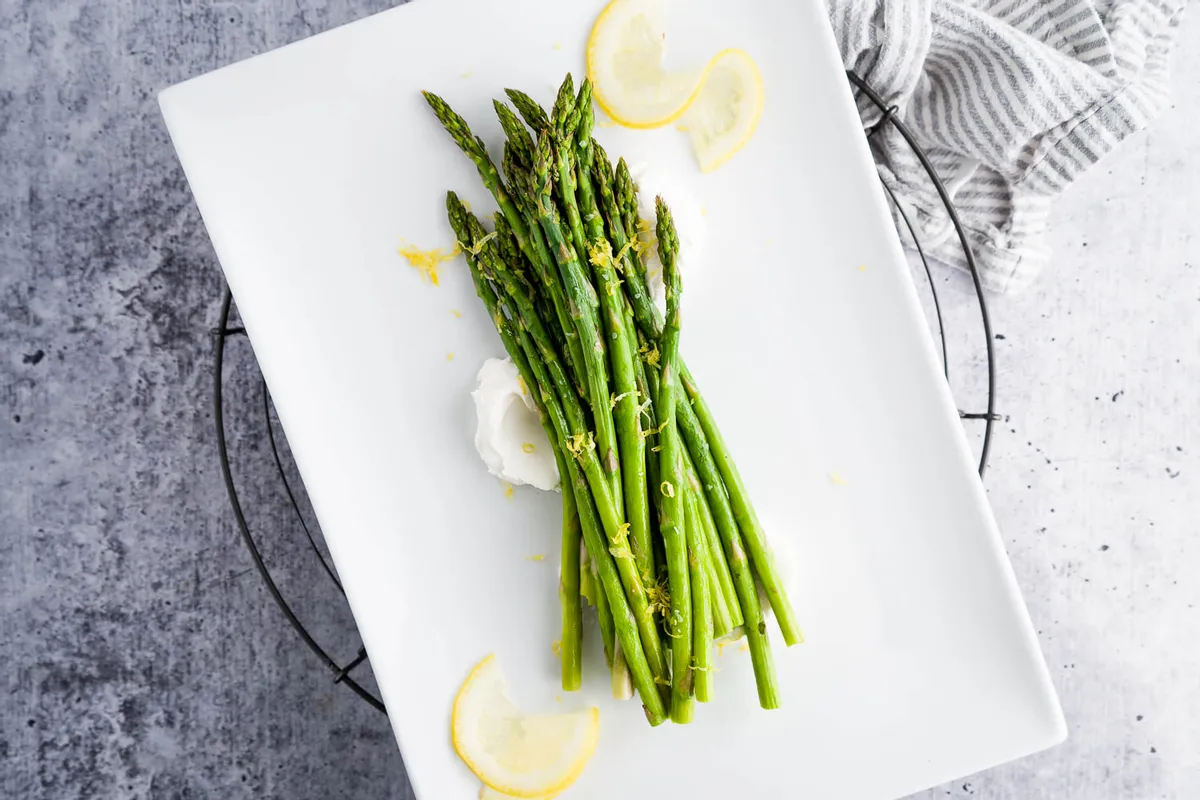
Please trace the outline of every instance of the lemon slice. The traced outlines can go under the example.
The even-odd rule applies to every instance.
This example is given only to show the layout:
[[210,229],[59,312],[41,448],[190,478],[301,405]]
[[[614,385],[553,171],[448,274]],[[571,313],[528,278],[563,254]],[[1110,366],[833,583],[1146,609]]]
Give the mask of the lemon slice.
[[603,111],[615,122],[623,126],[643,129],[661,127],[679,119],[696,98],[704,78],[704,69],[669,72],[664,68],[666,0],[612,0],[597,18],[588,41],[586,55],[588,75],[593,85],[594,98]]
[[[512,800],[512,796],[504,794],[484,785],[479,794],[479,800]],[[550,800],[558,795],[549,795],[544,798],[538,800]]]
[[753,59],[743,50],[729,49],[718,54],[709,64],[701,91],[680,122],[679,128],[689,134],[693,149],[702,171],[710,172],[721,166],[746,145],[755,132],[762,114],[764,99],[764,91],[761,75]]
[[578,778],[595,750],[599,729],[599,710],[594,708],[578,712],[554,715],[523,715],[507,697],[503,676],[494,656],[489,656],[473,669],[455,698],[452,715],[452,741],[457,754],[485,785],[501,795],[519,798],[542,798],[562,792]]

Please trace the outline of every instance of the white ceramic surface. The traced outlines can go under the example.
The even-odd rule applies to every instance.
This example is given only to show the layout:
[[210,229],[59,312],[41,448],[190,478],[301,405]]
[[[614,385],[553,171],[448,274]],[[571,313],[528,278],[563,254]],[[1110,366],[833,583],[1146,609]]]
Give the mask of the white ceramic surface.
[[793,599],[809,642],[776,653],[785,708],[768,714],[757,709],[748,655],[729,647],[718,660],[717,698],[687,727],[648,728],[637,705],[612,702],[592,627],[581,695],[564,695],[557,686],[556,497],[524,489],[510,500],[474,454],[470,388],[480,362],[503,351],[459,261],[442,265],[440,288],[425,284],[395,253],[402,238],[425,249],[453,245],[443,208],[444,191],[452,187],[484,212],[492,208],[471,166],[441,130],[417,91],[425,87],[445,96],[493,146],[500,138],[489,103],[506,85],[526,89],[548,103],[564,71],[580,72],[584,39],[600,2],[422,0],[174,87],[160,96],[164,115],[273,396],[371,657],[416,793],[424,800],[472,798],[479,786],[448,746],[451,697],[473,663],[497,652],[519,703],[533,710],[599,704],[603,726],[598,753],[569,797],[893,798],[1056,744],[1066,735],[1061,712],[945,385],[893,230],[820,2],[813,0],[694,0],[686,25],[689,55],[740,45],[756,57],[764,74],[768,102],[758,136],[728,165],[709,177],[696,172],[681,133],[598,130],[610,152],[668,169],[702,199],[710,226],[704,271],[685,287],[684,350],[726,433],[770,533],[793,550],[800,574]]

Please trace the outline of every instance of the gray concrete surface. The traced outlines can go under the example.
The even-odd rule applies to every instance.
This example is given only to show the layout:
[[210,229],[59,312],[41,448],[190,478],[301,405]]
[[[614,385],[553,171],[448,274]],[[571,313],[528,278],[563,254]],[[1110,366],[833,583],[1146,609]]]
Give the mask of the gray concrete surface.
[[[257,579],[237,535],[217,470],[210,406],[211,329],[222,285],[209,244],[156,110],[155,92],[173,82],[385,8],[385,0],[260,0],[256,2],[96,0],[0,0],[0,664],[0,798],[408,798],[404,768],[384,719],[335,685],[291,632]],[[1200,491],[1200,236],[1200,57],[1195,13],[1186,21],[1176,67],[1176,103],[1154,130],[1131,141],[1065,196],[1054,225],[1055,267],[1023,296],[994,299],[1005,423],[999,431],[987,485],[1070,722],[1071,740],[1055,750],[927,793],[922,798],[1192,798],[1200,796],[1200,597],[1197,501]],[[231,347],[229,399],[235,463],[251,520],[300,615],[344,659],[358,646],[349,616],[299,545],[263,439],[251,351],[243,340]],[[979,350],[970,298],[959,276],[937,275],[948,299],[954,381],[966,407],[979,405]]]

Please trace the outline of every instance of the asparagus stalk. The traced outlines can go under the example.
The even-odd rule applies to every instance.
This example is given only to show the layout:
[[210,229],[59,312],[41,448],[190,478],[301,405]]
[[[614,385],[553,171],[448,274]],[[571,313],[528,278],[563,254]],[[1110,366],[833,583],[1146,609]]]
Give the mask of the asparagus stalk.
[[[526,359],[555,432],[555,441],[577,457],[565,459],[568,477],[574,490],[584,539],[591,559],[596,564],[599,583],[612,611],[614,634],[614,675],[618,674],[618,640],[634,683],[642,697],[648,718],[653,726],[663,721],[666,712],[657,685],[658,670],[652,670],[642,643],[638,621],[629,605],[615,559],[605,536],[596,505],[611,504],[611,497],[604,494],[598,499],[593,496],[595,481],[584,476],[585,469],[589,469],[598,477],[601,490],[607,490],[594,453],[572,445],[582,434],[573,432],[567,417],[582,418],[582,413],[541,322],[535,314],[527,291],[496,255],[494,243],[484,241],[483,231],[476,218],[468,212],[464,215],[473,246],[480,251],[476,258],[484,276],[502,285],[506,302],[512,302],[520,321],[517,330]],[[581,469],[580,462],[589,465]]]
[[538,220],[557,261],[568,304],[568,312],[574,323],[581,345],[586,385],[596,431],[596,442],[610,487],[618,475],[619,461],[615,428],[612,413],[603,340],[589,292],[594,293],[579,261],[563,235],[552,197],[551,165],[552,149],[548,132],[544,132],[539,140],[533,176],[538,194]]
[[557,180],[558,197],[563,207],[572,243],[580,260],[585,260],[589,254],[576,195],[575,158],[574,144],[577,130],[582,118],[582,112],[572,90],[572,77],[568,74],[560,90],[559,97],[555,104],[552,139]]
[[[553,270],[555,262],[536,225],[531,227],[526,221],[510,190],[506,187],[488,153],[483,140],[473,134],[465,120],[453,110],[445,100],[429,91],[422,93],[440,122],[458,146],[475,164],[482,181],[494,198],[517,240],[522,252],[544,280]],[[568,342],[567,357],[578,379],[582,372],[582,358],[581,347],[574,329],[570,326],[564,326],[564,333]],[[548,282],[556,307],[563,319],[567,318],[561,292],[554,293],[554,282]]]
[[[757,574],[762,582],[787,646],[801,643],[803,639],[795,613],[785,591],[764,532],[758,520],[739,472],[712,414],[687,366],[680,361],[680,383],[699,420],[729,495],[730,502]],[[649,293],[644,276],[634,270],[626,275],[625,286],[638,325],[651,341],[658,341],[663,335],[664,320]],[[630,178],[619,180],[615,187],[619,192],[618,198],[626,231],[636,230],[637,220],[636,188]],[[628,175],[628,168],[618,165],[618,174]]]
[[712,697],[713,678],[711,655],[714,638],[714,618],[709,576],[710,572],[708,547],[701,529],[697,509],[696,493],[690,486],[685,489],[688,558],[690,574],[693,612],[693,658],[695,697],[698,702],[709,702]]
[[[507,144],[511,146],[516,165],[528,170],[532,165],[535,146],[532,136],[518,117],[506,104],[498,100],[494,100],[493,104],[499,120],[507,138]],[[510,173],[506,167],[506,174]]]
[[544,109],[526,93],[513,89],[506,89],[505,92],[511,102],[531,129],[539,133],[550,128],[551,124],[550,120]]
[[718,640],[727,636],[744,623],[730,569],[705,495],[690,455],[684,447],[684,460],[689,484],[695,495],[698,522],[709,551],[710,585],[714,603],[714,635]]
[[[528,329],[541,357],[538,364],[530,364],[535,370],[544,360],[549,378],[564,411],[570,436],[563,444],[579,463],[591,490],[587,502],[600,521],[600,529],[607,538],[611,552],[616,555],[616,566],[623,588],[622,603],[631,607],[642,641],[637,653],[649,663],[654,678],[664,679],[668,671],[644,586],[633,562],[628,541],[628,526],[622,523],[611,494],[607,478],[596,455],[594,441],[586,426],[586,418],[541,320],[537,315],[528,288],[497,255],[498,247],[494,241],[485,241],[482,226],[469,212],[466,216],[468,229],[479,252],[478,259],[483,266],[485,275],[499,282],[519,317],[522,329]],[[584,499],[576,494],[586,540],[588,519],[584,512]],[[630,644],[622,642],[622,646],[632,669],[634,654]],[[615,622],[621,606],[609,595],[608,600]],[[589,544],[588,550],[593,560],[597,558]]]
[[468,221],[466,208],[454,192],[447,194],[448,218],[459,242],[472,246],[463,248],[476,292],[483,302],[497,329],[506,350],[516,366],[525,385],[534,396],[540,420],[555,451],[563,497],[562,550],[560,581],[562,686],[565,691],[576,691],[581,687],[582,671],[582,613],[579,556],[581,535],[580,522],[573,489],[567,481],[568,474],[562,448],[546,410],[545,404],[536,388],[535,376],[510,320],[502,313],[496,291],[483,275],[471,251],[475,243]]
[[660,198],[657,202],[660,251],[667,288],[668,313],[663,335],[662,373],[658,409],[662,419],[660,437],[662,442],[660,456],[661,491],[660,528],[665,543],[671,598],[671,617],[668,628],[672,649],[671,716],[674,723],[685,724],[691,721],[693,710],[692,697],[692,656],[693,634],[692,605],[686,534],[685,484],[675,410],[675,393],[680,325],[679,307],[681,286],[675,260],[677,244],[669,210]]
[[[568,457],[566,461],[571,482],[575,488],[585,542],[592,562],[596,565],[599,584],[611,608],[614,631],[614,681],[620,672],[619,664],[623,658],[642,701],[646,716],[652,727],[666,720],[666,710],[653,673],[644,652],[636,619],[624,592],[613,557],[602,534],[595,501],[577,461]],[[522,326],[520,334],[559,440],[565,444],[571,438],[562,406],[551,388],[551,380],[537,354],[537,346],[533,344],[526,329]]]
[[778,688],[771,649],[768,641],[766,622],[763,615],[753,571],[722,480],[698,420],[691,406],[677,395],[675,405],[678,412],[679,430],[691,456],[714,518],[731,572],[744,622],[743,627],[748,641],[760,705],[765,709],[779,708]]
[[[559,593],[561,616],[560,654],[561,658],[561,684],[564,691],[577,691],[581,688],[582,676],[582,644],[583,640],[579,553],[582,535],[581,525],[573,487],[566,484],[565,478],[569,473],[561,443],[554,447],[560,478],[560,485],[563,499]],[[553,433],[551,425],[547,432],[548,436]],[[526,385],[533,392],[533,388],[527,381]],[[549,439],[556,443],[557,436]]]
[[596,280],[608,346],[614,393],[614,421],[617,433],[626,518],[630,525],[630,538],[635,563],[644,583],[654,581],[655,573],[646,482],[646,446],[639,414],[640,399],[636,371],[636,332],[626,311],[627,304],[621,291],[611,244],[607,238],[604,219],[597,205],[592,178],[594,112],[590,81],[584,79],[576,107],[581,112],[576,134],[577,195],[593,274]]
[[691,374],[685,370],[681,374],[681,383],[704,433],[727,490],[735,519],[748,547],[755,572],[762,584],[786,643],[789,647],[803,642],[803,635],[775,564],[774,555],[767,541],[739,472],[720,433],[710,408],[701,395]]

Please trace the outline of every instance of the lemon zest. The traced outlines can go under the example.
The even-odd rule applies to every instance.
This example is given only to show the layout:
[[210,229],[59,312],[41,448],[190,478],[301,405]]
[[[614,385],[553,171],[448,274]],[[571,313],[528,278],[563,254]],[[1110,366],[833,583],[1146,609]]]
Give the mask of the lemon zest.
[[476,242],[474,246],[469,246],[459,242],[459,247],[464,251],[469,253],[473,256],[478,256],[487,243],[493,240],[497,237],[497,233],[494,231],[485,235]]
[[557,657],[561,659],[562,651],[562,644],[561,640],[555,640],[551,646],[553,654]]
[[671,498],[675,498],[675,489],[672,483],[668,481],[663,481],[660,486],[660,490],[664,496]]
[[835,472],[829,474],[829,478],[831,482],[838,486],[846,486],[847,484],[846,480],[839,474]]
[[621,401],[631,396],[636,397],[640,394],[635,389],[618,395],[613,395],[611,398],[611,404],[614,409]]
[[541,562],[545,560],[545,555],[541,554],[535,554],[526,557],[526,560],[533,562]]
[[670,595],[668,585],[665,579],[654,583],[646,581],[646,593],[648,605],[653,613],[657,613],[665,618],[670,612]]
[[448,352],[447,355],[446,360],[449,361],[453,361],[455,354],[452,352]]
[[514,488],[511,484],[505,483],[504,495],[506,499],[512,500],[514,497]]
[[[666,426],[666,420],[657,427],[648,429],[642,432],[642,437],[645,438],[660,434]],[[657,449],[661,449],[661,445],[660,447]]]
[[534,444],[529,442],[522,443],[522,451],[527,454],[531,454],[535,452],[536,448]]
[[632,560],[632,554],[628,548],[629,547],[623,546],[615,546],[610,548],[610,553],[614,558],[628,560]]
[[462,319],[462,314],[459,310],[455,309],[450,309],[450,313],[456,318]]
[[609,241],[605,239],[601,239],[596,241],[589,249],[588,255],[590,263],[594,266],[603,266],[608,263],[611,263],[613,258],[611,245]]
[[584,453],[594,450],[595,446],[594,438],[592,433],[589,431],[585,433],[578,434],[568,437],[566,444],[567,450],[577,457],[579,457]]
[[435,286],[440,286],[438,268],[441,263],[457,258],[462,252],[457,243],[448,253],[441,248],[423,251],[412,245],[405,243],[397,252],[407,260],[410,266],[417,270],[421,275],[422,282],[427,282]]

